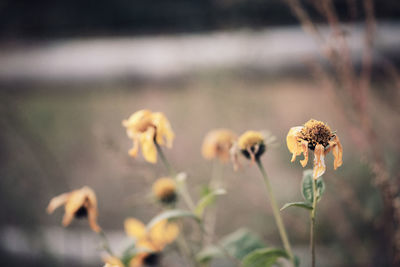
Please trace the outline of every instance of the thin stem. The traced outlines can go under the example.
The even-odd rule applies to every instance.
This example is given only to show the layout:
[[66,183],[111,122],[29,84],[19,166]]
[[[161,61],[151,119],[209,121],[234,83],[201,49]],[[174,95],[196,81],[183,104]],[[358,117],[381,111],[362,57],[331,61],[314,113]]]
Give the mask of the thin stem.
[[186,255],[187,261],[192,263],[194,267],[197,267],[198,265],[198,264],[194,256],[193,252],[186,239],[183,233],[183,227],[182,223],[179,223],[181,233],[178,237],[177,242],[179,249],[180,249],[182,254]]
[[[209,211],[205,214],[204,220],[205,228],[206,228],[208,233],[208,237],[204,239],[204,245],[207,245],[212,243],[215,231],[217,219],[217,210],[218,208],[217,203],[219,202],[215,202],[213,207],[210,207]],[[217,159],[216,158],[213,162],[213,167],[212,174],[211,178],[209,182],[209,189],[212,191],[220,187],[223,174],[223,166],[221,162]]]
[[[193,201],[187,189],[186,184],[186,183],[178,181],[178,190],[184,201],[188,207],[192,212],[195,210],[195,206]],[[161,160],[168,170],[170,174],[170,176],[176,180],[177,176],[177,173],[171,164],[170,164],[158,143],[154,142],[161,159]]]
[[312,267],[315,267],[315,217],[316,213],[317,195],[316,184],[316,179],[313,179],[312,188],[313,186],[313,204],[312,206],[313,208],[310,213],[311,220],[310,227],[311,227],[310,232],[310,243],[311,255]]
[[259,158],[256,161],[261,173],[262,173],[268,194],[271,205],[276,223],[278,227],[281,238],[285,249],[294,265],[294,257],[292,251],[283,222],[273,193],[267,174]]
[[102,230],[101,229],[99,233],[98,231],[98,234],[102,241],[102,248],[108,253],[112,256],[113,255],[114,255],[112,251],[108,240],[104,231]]

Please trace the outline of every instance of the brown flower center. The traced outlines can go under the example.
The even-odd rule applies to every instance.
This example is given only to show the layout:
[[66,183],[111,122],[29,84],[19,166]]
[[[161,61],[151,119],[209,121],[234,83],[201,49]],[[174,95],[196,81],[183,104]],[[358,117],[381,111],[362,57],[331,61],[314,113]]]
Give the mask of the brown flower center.
[[323,145],[326,148],[329,144],[329,142],[335,135],[331,130],[329,126],[320,121],[319,121],[312,119],[310,120],[304,124],[304,126],[299,135],[300,139],[302,139],[308,142],[308,147],[312,150],[314,150],[316,145],[319,144]]
[[160,253],[149,253],[143,260],[143,262],[145,266],[158,266],[161,257]]
[[75,212],[75,215],[74,213],[75,218],[86,218],[88,214],[87,208],[83,205]]

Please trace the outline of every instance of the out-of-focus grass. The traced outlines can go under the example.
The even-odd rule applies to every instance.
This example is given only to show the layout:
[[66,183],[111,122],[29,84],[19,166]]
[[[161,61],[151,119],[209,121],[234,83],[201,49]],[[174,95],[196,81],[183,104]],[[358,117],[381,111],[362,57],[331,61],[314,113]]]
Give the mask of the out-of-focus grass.
[[[146,222],[160,210],[149,200],[150,184],[157,178],[168,174],[161,164],[153,165],[146,163],[141,157],[134,159],[128,157],[127,152],[131,145],[120,122],[135,111],[144,108],[164,112],[169,119],[176,134],[173,148],[165,152],[178,170],[187,172],[191,193],[197,197],[203,184],[207,183],[211,173],[211,164],[201,157],[200,149],[203,136],[213,128],[230,128],[239,134],[248,129],[271,131],[278,139],[276,146],[270,148],[263,159],[280,204],[301,199],[299,187],[303,170],[299,163],[290,163],[290,156],[285,143],[286,133],[290,127],[299,125],[312,118],[328,122],[330,126],[338,132],[344,147],[344,164],[337,172],[333,172],[333,159],[331,155],[326,156],[327,172],[325,179],[328,188],[318,212],[318,245],[325,249],[332,265],[363,265],[368,261],[374,246],[373,222],[380,211],[379,195],[370,182],[371,175],[362,161],[362,156],[348,138],[349,133],[337,107],[323,90],[310,81],[286,79],[272,81],[263,79],[255,81],[226,76],[213,75],[200,77],[183,82],[170,84],[152,83],[134,86],[106,85],[99,88],[89,88],[62,89],[50,86],[44,89],[4,94],[2,106],[1,161],[1,202],[13,205],[0,208],[7,216],[1,219],[0,226],[8,225],[46,227],[60,224],[61,215],[48,216],[44,210],[51,196],[85,185],[91,186],[97,193],[100,211],[99,222],[105,229],[122,229],[124,217],[135,216]],[[219,210],[217,235],[222,236],[244,225],[261,234],[269,244],[279,246],[280,242],[259,174],[254,166],[244,161],[244,169],[235,174],[229,164],[224,167],[225,185],[229,193],[218,201],[224,208]],[[282,213],[295,249],[306,246],[308,242],[308,216],[306,212],[288,209]],[[86,227],[86,222],[74,222],[71,228]],[[384,108],[380,112],[389,113]]]

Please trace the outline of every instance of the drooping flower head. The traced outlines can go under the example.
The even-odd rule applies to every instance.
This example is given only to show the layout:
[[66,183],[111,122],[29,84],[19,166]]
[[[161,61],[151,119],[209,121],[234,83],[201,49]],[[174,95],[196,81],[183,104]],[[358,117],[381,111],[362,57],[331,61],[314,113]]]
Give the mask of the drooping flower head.
[[156,199],[160,202],[167,205],[171,204],[176,202],[177,198],[176,185],[176,181],[168,177],[163,177],[156,180],[152,187],[152,192]]
[[168,120],[164,114],[160,112],[153,112],[144,109],[136,112],[131,115],[128,120],[123,120],[122,124],[126,129],[128,137],[133,140],[133,147],[129,150],[129,154],[133,157],[137,156],[140,144],[144,158],[149,162],[156,163],[157,159],[157,150],[155,144],[161,145],[165,145],[170,148],[174,138],[174,134]]
[[47,212],[51,214],[54,210],[63,205],[65,206],[65,213],[63,218],[62,223],[64,227],[68,226],[71,222],[73,218],[88,218],[89,224],[93,231],[100,232],[101,228],[98,226],[97,221],[98,212],[96,195],[92,189],[86,186],[85,186],[80,189],[72,191],[71,192],[62,194],[56,197],[52,198],[47,208]]
[[136,248],[144,250],[146,252],[141,252],[135,255],[130,262],[130,267],[136,267],[143,266],[152,265],[158,266],[161,257],[161,253],[165,246],[175,241],[179,234],[179,228],[177,224],[167,220],[163,220],[155,224],[151,229],[147,230],[145,225],[140,221],[136,219],[132,218],[126,219],[124,224],[127,235],[133,237],[136,241]]
[[234,142],[236,141],[237,137],[232,131],[225,129],[217,129],[211,131],[205,136],[202,147],[202,154],[205,159],[211,159],[218,158],[221,162],[225,162],[229,161],[230,157],[230,150]]
[[260,132],[256,131],[247,131],[239,137],[238,143],[238,147],[243,155],[248,159],[250,159],[253,161],[258,160],[265,151],[266,149],[265,143],[265,139],[264,135]]
[[292,158],[291,161],[294,162],[297,156],[304,154],[304,159],[300,161],[301,165],[305,167],[308,161],[308,149],[312,150],[314,153],[314,165],[313,174],[314,180],[321,176],[322,176],[326,168],[324,159],[326,154],[332,151],[334,158],[334,168],[335,170],[342,165],[342,156],[343,150],[339,138],[336,133],[331,131],[330,127],[326,124],[320,121],[311,119],[302,126],[292,127],[287,136],[287,145],[289,150],[292,154]]

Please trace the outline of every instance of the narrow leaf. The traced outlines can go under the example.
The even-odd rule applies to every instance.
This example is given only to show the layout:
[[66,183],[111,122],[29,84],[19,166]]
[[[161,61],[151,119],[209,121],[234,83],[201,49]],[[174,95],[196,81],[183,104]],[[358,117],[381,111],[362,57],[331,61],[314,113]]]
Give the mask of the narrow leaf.
[[199,200],[195,210],[195,214],[200,217],[203,215],[204,211],[205,208],[211,204],[214,203],[216,196],[226,194],[226,191],[223,189],[217,189],[209,193]]
[[177,219],[180,218],[187,217],[195,219],[198,222],[200,222],[200,219],[193,213],[189,211],[176,209],[175,210],[171,210],[165,211],[159,214],[152,219],[147,225],[147,229],[149,229],[153,227],[154,225],[163,220]]
[[311,204],[307,202],[293,202],[291,203],[287,203],[279,210],[281,211],[289,207],[295,206],[296,207],[300,207],[306,209],[312,210],[313,209]]
[[272,248],[262,248],[254,251],[248,254],[243,260],[243,266],[246,267],[268,267],[273,265],[278,259],[279,258],[289,258],[288,254],[284,250]]

